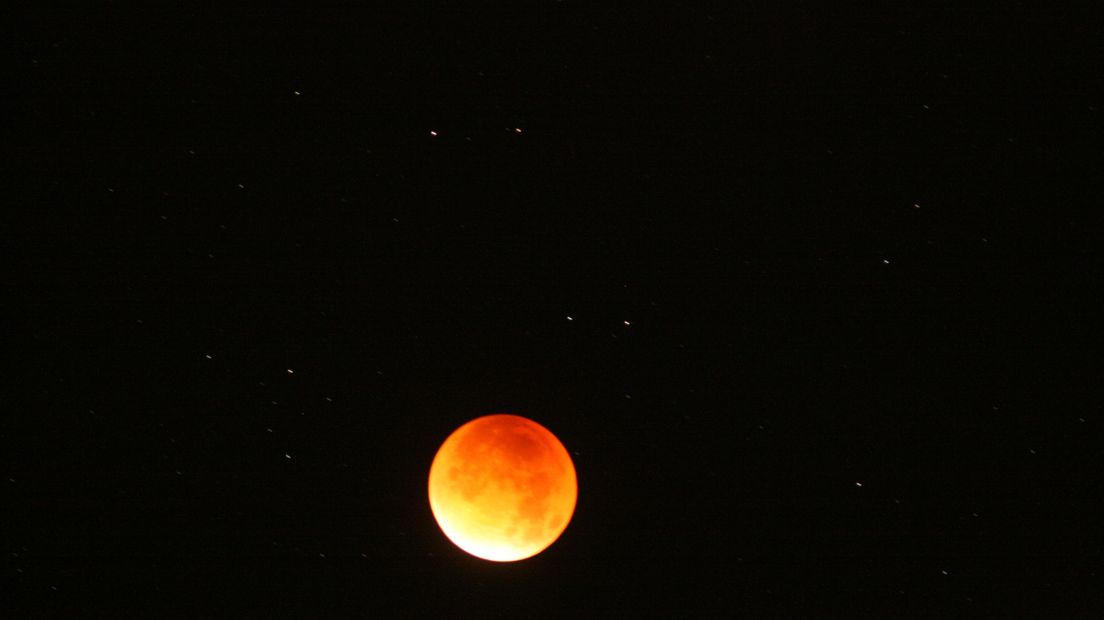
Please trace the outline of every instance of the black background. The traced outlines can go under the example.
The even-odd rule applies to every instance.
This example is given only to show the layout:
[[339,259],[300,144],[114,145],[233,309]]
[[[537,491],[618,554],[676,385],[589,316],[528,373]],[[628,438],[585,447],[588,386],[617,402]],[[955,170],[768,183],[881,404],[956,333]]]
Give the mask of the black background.
[[[17,15],[11,45],[4,237],[13,397],[4,414],[5,604],[13,617],[158,614],[329,617],[382,614],[679,616],[788,613],[903,616],[1015,611],[1093,616],[1100,579],[1101,335],[1099,26],[1091,13],[1013,3],[994,12],[958,6],[828,7],[812,3],[678,3],[613,9],[572,1],[478,7],[359,3],[207,9],[179,2],[146,9],[95,1]],[[578,510],[563,537],[540,556],[515,564],[484,563],[457,550],[437,530],[424,495],[428,466],[440,442],[463,421],[491,412],[518,412],[549,426],[571,451],[581,483]]]

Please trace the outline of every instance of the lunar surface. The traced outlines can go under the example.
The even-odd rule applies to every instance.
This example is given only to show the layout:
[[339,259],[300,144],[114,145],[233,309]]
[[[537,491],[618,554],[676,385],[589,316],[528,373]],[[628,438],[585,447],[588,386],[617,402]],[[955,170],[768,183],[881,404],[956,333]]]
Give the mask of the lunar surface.
[[461,426],[446,439],[435,456],[429,474],[429,502],[435,519],[446,536],[461,549],[479,558],[502,562],[521,560],[538,554],[559,538],[572,518],[577,498],[577,482],[575,469],[567,450],[551,432],[534,421],[517,415],[495,414],[475,419]]

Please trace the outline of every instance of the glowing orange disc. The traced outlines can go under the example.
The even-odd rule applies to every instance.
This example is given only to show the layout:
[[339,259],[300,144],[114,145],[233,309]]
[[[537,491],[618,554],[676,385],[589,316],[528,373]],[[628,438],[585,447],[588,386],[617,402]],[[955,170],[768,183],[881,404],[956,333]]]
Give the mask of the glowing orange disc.
[[516,415],[496,414],[477,418],[461,426],[448,437],[437,452],[430,469],[428,486],[429,502],[436,521],[446,536],[461,549],[479,558],[503,562],[525,559],[543,551],[562,534],[573,514],[577,498],[577,481],[574,466],[566,449],[550,431],[533,421]]

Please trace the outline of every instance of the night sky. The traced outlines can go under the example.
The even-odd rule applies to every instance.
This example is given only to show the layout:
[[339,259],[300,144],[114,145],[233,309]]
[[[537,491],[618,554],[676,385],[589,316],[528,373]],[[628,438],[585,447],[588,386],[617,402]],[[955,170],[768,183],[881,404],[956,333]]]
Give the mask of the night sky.
[[[2,419],[3,611],[9,617],[500,617],[622,617],[955,617],[1011,610],[1021,617],[1100,617],[1102,363],[1101,50],[1098,15],[1014,2],[996,12],[947,6],[848,9],[823,3],[670,3],[615,9],[570,0],[467,9],[415,3],[332,2],[249,9],[83,2],[16,15],[9,23],[2,210],[6,378]],[[427,505],[426,481],[435,450],[460,423],[496,411],[526,415],[552,430],[569,450],[579,476],[579,504],[565,535],[542,554],[515,564],[489,563],[463,553],[442,536]]]

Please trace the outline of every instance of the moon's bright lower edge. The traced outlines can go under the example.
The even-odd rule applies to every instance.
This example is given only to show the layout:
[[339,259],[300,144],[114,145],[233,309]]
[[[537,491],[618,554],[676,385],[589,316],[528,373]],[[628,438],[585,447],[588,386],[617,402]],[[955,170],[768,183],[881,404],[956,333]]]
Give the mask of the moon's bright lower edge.
[[430,507],[439,526],[448,539],[465,552],[483,559],[501,562],[517,561],[536,555],[556,541],[566,528],[573,514],[577,498],[577,480],[574,466],[565,447],[548,429],[529,419],[512,414],[494,414],[474,419],[455,430],[440,447],[430,468],[428,491]]

